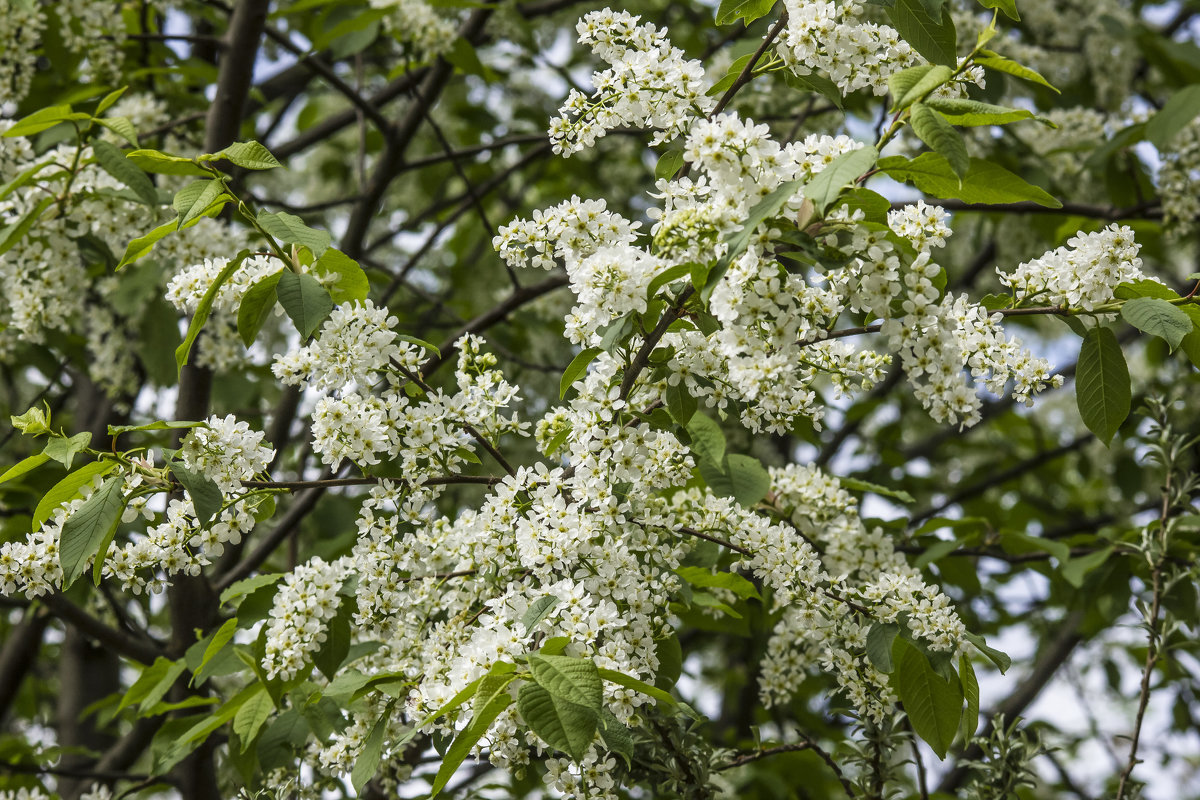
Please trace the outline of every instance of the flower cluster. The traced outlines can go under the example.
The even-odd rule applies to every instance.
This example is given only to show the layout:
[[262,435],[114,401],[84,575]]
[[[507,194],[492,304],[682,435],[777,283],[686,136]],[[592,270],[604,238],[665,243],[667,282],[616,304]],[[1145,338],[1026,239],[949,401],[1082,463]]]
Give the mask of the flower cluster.
[[40,4],[31,0],[6,0],[0,8],[0,40],[5,41],[5,47],[0,52],[0,110],[20,102],[28,93],[37,62],[36,49],[47,21],[40,10]]
[[1091,310],[1114,299],[1113,289],[1121,283],[1141,280],[1148,277],[1142,273],[1138,246],[1131,228],[1112,224],[1103,230],[1092,233],[1081,233],[1069,239],[1066,245],[1031,261],[1020,264],[1012,273],[1000,273],[1000,282],[1011,288],[1019,301],[1049,305],[1065,305]]
[[610,69],[592,74],[594,93],[590,96],[572,88],[558,116],[551,121],[549,133],[555,152],[568,156],[590,146],[608,131],[623,125],[658,129],[651,145],[668,141],[685,132],[696,118],[705,116],[715,105],[715,99],[706,96],[705,70],[699,61],[685,59],[683,52],[671,44],[665,32],[648,23],[638,26],[639,16],[607,9],[586,14],[578,24],[579,42],[590,46],[596,55],[610,65]]
[[431,5],[423,0],[370,0],[370,7],[390,12],[383,18],[386,29],[406,50],[415,62],[428,61],[445,52],[452,44],[456,35],[456,26],[452,20],[439,15]]

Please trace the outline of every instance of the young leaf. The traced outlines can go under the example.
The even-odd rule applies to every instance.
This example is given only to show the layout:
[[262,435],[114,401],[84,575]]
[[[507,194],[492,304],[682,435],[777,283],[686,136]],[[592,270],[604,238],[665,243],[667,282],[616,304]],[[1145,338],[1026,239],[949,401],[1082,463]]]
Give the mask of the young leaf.
[[55,197],[43,197],[34,207],[28,211],[14,224],[0,231],[0,256],[14,247],[27,234],[34,224],[41,216],[55,201]]
[[666,692],[640,680],[610,669],[599,669],[599,675],[605,680],[620,685],[651,697],[660,703],[670,706],[677,706],[678,702]]
[[241,251],[235,259],[229,261],[203,295],[191,320],[184,340],[175,351],[177,371],[181,372],[184,365],[188,363],[189,354],[205,323],[210,313],[220,288],[239,267],[248,255],[249,251]]
[[985,8],[994,9],[998,9],[1014,21],[1020,21],[1020,17],[1017,9],[1015,0],[979,0],[980,4]]
[[234,716],[232,723],[232,729],[238,736],[241,749],[246,750],[255,739],[263,726],[275,709],[275,705],[266,689],[259,684],[258,690],[243,703]]
[[224,158],[237,166],[247,169],[256,170],[264,170],[276,168],[282,166],[272,153],[264,146],[258,142],[253,140],[245,142],[236,142],[228,146],[214,155]]
[[1082,422],[1107,446],[1129,413],[1131,401],[1130,377],[1123,353],[1112,331],[1104,327],[1097,327],[1090,330],[1083,341],[1077,365],[1076,382],[1076,399]]
[[151,149],[139,149],[126,154],[127,158],[146,172],[158,174],[211,177],[210,173],[198,165],[191,159],[172,155]]
[[947,159],[939,153],[924,153],[912,160],[897,156],[881,159],[877,165],[880,170],[897,180],[912,183],[920,191],[938,198],[959,199],[972,204],[995,204],[1027,201],[1051,208],[1059,208],[1063,205],[1050,194],[1000,166],[984,159],[970,159],[970,168],[960,181]]
[[70,437],[56,437],[49,439],[42,451],[44,455],[61,463],[69,470],[72,466],[74,457],[87,448],[91,440],[91,432],[83,432]]
[[775,4],[775,0],[721,0],[716,16],[716,25],[729,25],[740,19],[747,25],[768,14]]
[[1012,108],[963,98],[941,98],[929,97],[924,103],[942,114],[951,124],[964,127],[991,125],[1001,125],[1027,119],[1038,119],[1033,113],[1025,109]]
[[656,164],[655,171],[655,178],[669,180],[676,175],[684,163],[682,150],[674,149],[665,152],[661,155]]
[[48,461],[51,458],[43,452],[29,456],[4,472],[0,477],[0,484],[16,478],[34,469]]
[[996,665],[1002,674],[1011,666],[1011,658],[1005,653],[987,645],[984,637],[973,633],[967,633],[963,635],[970,642],[983,654]]
[[1035,70],[1031,69],[990,51],[985,50],[974,59],[974,63],[980,66],[1017,77],[1046,87],[1057,93],[1062,93]]
[[331,239],[328,232],[314,229],[305,224],[302,219],[286,212],[264,212],[257,214],[257,222],[267,233],[280,241],[305,246],[311,251],[314,257],[319,259],[330,245]]
[[601,348],[587,348],[574,357],[564,372],[560,380],[560,400],[565,396],[566,392],[575,381],[585,372],[588,365],[602,352]]
[[868,145],[840,155],[831,162],[807,184],[803,188],[804,196],[812,201],[818,213],[823,215],[832,203],[837,200],[844,188],[854,185],[855,181],[873,167],[878,157],[878,151],[873,147]]
[[185,224],[204,215],[211,206],[218,205],[220,197],[228,199],[228,195],[223,194],[222,185],[219,181],[213,180],[191,182],[176,193],[172,203],[178,215],[177,229],[181,229]]
[[156,207],[159,203],[157,191],[144,171],[126,157],[122,151],[108,142],[101,140],[95,140],[92,145],[96,160],[107,173],[134,191],[145,204]]
[[1186,336],[1193,331],[1193,324],[1191,319],[1186,313],[1176,306],[1163,299],[1154,297],[1138,297],[1125,302],[1121,309],[1121,316],[1133,326],[1146,333],[1157,336],[1168,342],[1171,351],[1175,350]]
[[911,89],[929,73],[937,65],[929,64],[921,64],[892,73],[888,78],[888,88],[893,100],[893,105],[890,110],[894,113],[902,108],[901,100],[909,95]]
[[50,518],[58,507],[74,499],[80,494],[83,487],[89,485],[95,477],[104,475],[116,467],[116,462],[107,460],[91,462],[65,476],[44,495],[35,509],[32,520],[31,531],[37,531],[46,520]]
[[126,503],[123,493],[124,476],[115,476],[107,480],[89,496],[79,509],[66,520],[60,533],[59,560],[63,575],[62,585],[65,590],[83,573],[88,559],[95,555],[102,562],[105,553],[99,552],[101,545],[111,541],[111,532],[115,532]]
[[940,759],[944,759],[960,725],[963,707],[963,693],[958,679],[947,680],[933,670],[929,662],[918,648],[902,637],[896,637],[893,642],[892,658],[895,668],[889,676],[889,683],[896,692],[903,704],[914,732],[929,744]]
[[369,281],[366,274],[358,262],[336,249],[330,248],[311,266],[310,271],[317,276],[332,278],[332,280],[322,282],[327,288],[334,303],[338,305],[349,302],[361,303],[366,300],[370,289]]
[[840,477],[839,482],[843,488],[853,491],[864,491],[899,500],[905,503],[915,503],[915,498],[905,490],[894,489],[878,484],[852,477]]
[[317,279],[306,273],[298,274],[289,270],[283,270],[275,289],[280,303],[297,328],[303,340],[312,335],[333,309],[333,303],[329,294]]
[[930,65],[928,70],[924,72],[900,95],[896,96],[893,112],[908,107],[924,98],[930,93],[950,80],[954,72],[949,66],[939,65]]
[[527,633],[531,632],[539,623],[547,617],[559,602],[559,598],[554,595],[546,595],[539,598],[529,606],[521,621]]
[[285,269],[262,278],[247,290],[243,296],[237,315],[237,328],[240,337],[247,348],[251,346],[262,326],[269,317],[277,301],[277,285]]

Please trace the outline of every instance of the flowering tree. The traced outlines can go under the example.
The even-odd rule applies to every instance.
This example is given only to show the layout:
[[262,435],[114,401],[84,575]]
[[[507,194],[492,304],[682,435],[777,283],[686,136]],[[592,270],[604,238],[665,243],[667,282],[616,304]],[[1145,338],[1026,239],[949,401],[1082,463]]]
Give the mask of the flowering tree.
[[1182,797],[1195,782],[1197,480],[1193,471],[1200,313],[1194,264],[1200,175],[1200,49],[1192,41],[1193,5],[1119,0],[723,0],[719,4],[643,2],[598,11],[567,0],[468,3],[413,0],[0,0],[0,361],[6,418],[0,471],[0,719],[0,798],[444,796],[661,797]]

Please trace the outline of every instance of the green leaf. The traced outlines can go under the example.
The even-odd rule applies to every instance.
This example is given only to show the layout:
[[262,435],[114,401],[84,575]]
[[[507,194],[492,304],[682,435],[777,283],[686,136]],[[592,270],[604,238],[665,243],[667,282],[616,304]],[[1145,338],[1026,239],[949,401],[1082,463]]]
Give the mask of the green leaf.
[[116,267],[118,271],[124,267],[136,261],[150,253],[156,243],[181,227],[178,217],[157,227],[150,232],[133,240],[127,245],[124,255]]
[[769,14],[775,4],[775,0],[721,0],[716,16],[716,25],[729,25],[740,19],[744,20],[744,24],[748,25],[760,18]]
[[104,475],[117,466],[115,461],[96,461],[84,465],[79,469],[67,475],[48,491],[38,503],[33,516],[31,530],[36,532],[46,520],[50,518],[58,507],[74,499],[80,494],[83,487],[89,485],[95,477]]
[[[730,264],[746,251],[755,229],[766,220],[779,214],[786,204],[805,183],[801,180],[794,180],[783,183],[751,208],[742,227],[726,238],[727,250],[708,274],[703,288],[700,292],[701,300],[707,301],[716,285],[726,272]],[[832,162],[827,170],[833,167]]]
[[358,262],[336,249],[330,247],[310,268],[311,273],[321,278],[334,303],[338,305],[349,302],[361,303],[366,300],[370,289],[369,281],[365,272]]
[[650,697],[662,704],[673,707],[678,705],[678,701],[666,692],[641,680],[617,671],[601,667],[598,671],[600,677],[609,682],[617,684]]
[[251,695],[239,708],[232,721],[232,729],[237,735],[243,752],[252,744],[264,724],[275,710],[275,705],[265,687],[259,686],[258,691]]
[[[899,73],[895,84],[897,89],[905,89],[899,94],[893,92],[894,102],[893,112],[907,108],[916,102],[920,101],[930,93],[950,80],[953,75],[953,70],[949,66],[939,65],[922,65],[928,68],[920,72],[911,83],[905,78],[898,77],[904,73]],[[903,71],[921,70],[922,66]],[[889,78],[889,87],[894,84]]]
[[669,413],[676,423],[686,427],[697,410],[698,402],[687,389],[683,380],[676,384],[668,386],[665,392],[665,403]]
[[823,215],[829,207],[840,196],[843,189],[854,185],[858,178],[873,168],[878,157],[878,151],[869,145],[839,155],[831,162],[807,184],[803,188],[804,196],[812,201],[818,213]]
[[137,425],[123,425],[117,426],[109,425],[107,431],[108,436],[116,436],[132,432],[144,432],[168,430],[185,430],[208,424],[202,421],[160,421]]
[[50,460],[49,456],[43,452],[29,456],[4,472],[0,477],[0,484],[7,482],[35,469],[39,466]]
[[1136,281],[1121,283],[1113,291],[1114,296],[1118,299],[1128,300],[1140,297],[1155,297],[1167,300],[1180,300],[1180,295],[1158,281],[1150,279],[1141,279]]
[[333,680],[349,652],[352,639],[352,620],[356,604],[353,600],[344,599],[333,617],[328,623],[325,640],[313,654],[313,664],[328,680]]
[[120,521],[125,505],[123,490],[124,478],[119,475],[107,480],[87,498],[77,511],[68,518],[62,528],[59,545],[59,560],[63,575],[62,589],[67,589],[84,571],[89,558],[96,556],[99,567],[106,553],[100,550],[103,543],[105,551]]
[[91,440],[91,432],[83,432],[70,437],[55,437],[48,440],[42,452],[45,456],[61,463],[69,470],[72,466],[74,457],[87,448]]
[[550,746],[568,755],[576,761],[580,761],[591,744],[598,724],[598,715],[596,710],[576,704],[555,696],[538,684],[528,683],[522,686],[517,699],[518,710],[525,722],[535,734]]
[[188,468],[179,462],[173,460],[170,464],[170,472],[186,490],[193,503],[194,510],[198,519],[203,523],[207,523],[219,512],[224,503],[222,492],[213,480],[202,473]]
[[69,121],[77,121],[91,119],[90,115],[80,112],[73,112],[69,105],[55,105],[35,111],[18,121],[2,134],[5,138],[29,136],[41,132],[61,123]]
[[[746,53],[733,61],[723,77],[713,84],[706,92],[706,96],[716,96],[724,93],[735,84],[746,67],[754,57],[754,53]],[[680,158],[682,164],[682,152]]]
[[678,173],[684,162],[682,150],[674,149],[665,152],[661,155],[656,164],[655,171],[655,175],[656,179],[670,180]]
[[222,157],[239,167],[252,170],[266,170],[283,166],[264,145],[252,140],[245,142],[236,142],[226,147],[213,156]]
[[887,225],[887,215],[891,208],[891,204],[889,200],[878,193],[874,191],[860,187],[844,193],[840,196],[834,208],[846,207],[852,216],[857,211],[863,211],[863,221]]
[[889,683],[900,698],[915,733],[928,743],[940,759],[944,759],[960,725],[964,696],[958,679],[947,680],[934,671],[926,658],[917,647],[901,637],[896,637],[893,642],[892,656],[895,668],[889,677]]
[[[389,719],[395,701],[389,703],[387,708],[373,727],[364,744],[354,765],[351,775],[351,781],[356,793],[361,795],[365,786],[377,772],[381,761],[384,742]],[[418,728],[413,728],[414,735]]]
[[[223,194],[223,186],[220,181],[212,180],[191,182],[176,193],[173,200],[173,206],[178,215],[178,228],[191,221],[203,217],[212,206],[220,205],[232,198],[227,195]],[[222,196],[226,201],[221,201]]]
[[1020,17],[1016,7],[1015,0],[979,0],[980,4],[985,8],[994,9],[998,9],[1014,21],[1020,21]]
[[837,480],[843,488],[853,491],[864,491],[899,500],[905,503],[915,503],[915,498],[905,490],[894,489],[878,484],[852,477],[841,477]]
[[892,656],[892,645],[899,632],[899,626],[895,623],[875,622],[868,631],[866,642],[866,655],[874,667],[885,674],[890,674],[894,668],[894,664]]
[[911,110],[910,124],[917,136],[934,151],[944,157],[960,180],[966,175],[970,168],[971,162],[962,136],[944,117],[924,103],[916,103]]
[[41,216],[55,201],[55,197],[45,197],[26,213],[15,223],[0,231],[0,255],[6,253],[20,241],[29,231],[34,224]]
[[921,64],[892,73],[888,78],[888,88],[893,100],[892,113],[901,109],[901,100],[907,96],[912,88],[926,76],[937,65],[929,64]]
[[1017,77],[1027,81],[1041,85],[1057,93],[1062,93],[1036,71],[1010,60],[991,51],[984,50],[981,54],[974,59],[974,63],[980,66]]
[[1078,361],[1075,384],[1077,405],[1082,421],[1106,446],[1129,414],[1131,401],[1130,377],[1123,353],[1112,331],[1104,327],[1097,327],[1090,330],[1083,341]]
[[574,357],[564,372],[560,380],[560,399],[564,398],[567,391],[571,386],[586,370],[588,366],[603,350],[595,347],[585,349]]
[[99,102],[94,113],[100,115],[118,101],[123,94],[128,90],[129,86],[123,86],[106,94]]
[[263,325],[269,317],[277,301],[277,286],[285,269],[262,278],[246,291],[239,306],[237,318],[237,327],[239,335],[247,349],[252,345]]
[[686,427],[691,443],[690,447],[700,461],[706,461],[715,465],[719,465],[724,461],[725,447],[725,440],[724,435],[719,426],[713,419],[702,413],[693,414]]
[[249,577],[236,582],[224,590],[219,597],[219,602],[223,605],[227,604],[236,599],[247,596],[261,588],[275,584],[283,577],[283,573],[273,573],[271,574],[262,574]]
[[[99,118],[94,121],[114,133],[136,149],[139,145],[137,132],[131,120],[125,117],[115,117],[111,118]],[[157,195],[154,204],[157,205]]]
[[190,685],[197,686],[203,683],[206,677],[206,668],[225,648],[236,632],[238,623],[237,618],[230,618],[225,621],[209,639],[199,663],[194,670]]
[[625,762],[628,768],[632,768],[632,759],[634,752],[634,743],[632,734],[629,728],[620,722],[606,707],[601,710],[599,717],[599,732],[605,745],[610,751],[620,756]]
[[742,576],[731,572],[721,572],[713,573],[707,568],[692,566],[683,566],[675,570],[678,575],[694,586],[709,588],[719,588],[731,591],[742,598],[752,598],[761,600],[761,596],[753,583]]
[[529,607],[521,620],[527,634],[531,632],[538,624],[546,618],[560,601],[556,595],[546,595],[535,600]]
[[124,694],[118,707],[118,711],[138,704],[144,711],[156,705],[185,670],[186,666],[182,659],[171,661],[163,657],[158,657],[152,664],[144,667],[139,677]]
[[328,232],[314,229],[305,224],[301,218],[286,212],[258,212],[257,222],[268,234],[282,242],[301,245],[308,248],[318,260],[330,245],[331,239]]
[[895,4],[887,9],[888,18],[901,37],[906,41],[921,55],[931,62],[952,67],[957,67],[957,42],[955,29],[949,13],[944,10],[935,19],[920,0],[896,0]]
[[971,643],[984,655],[995,664],[1003,675],[1011,665],[1011,658],[1005,653],[987,645],[984,637],[973,633],[965,633],[964,637]]
[[589,659],[547,655],[535,653],[528,656],[528,663],[534,680],[557,698],[597,711],[602,705],[602,685],[599,672],[594,662]]
[[1001,125],[1027,119],[1038,119],[1031,111],[986,103],[974,100],[959,98],[944,98],[930,97],[924,103],[939,112],[953,125],[967,127],[990,125]]
[[139,149],[126,154],[127,158],[146,172],[158,174],[211,177],[211,173],[199,166],[191,159],[172,155],[151,149]]
[[1180,344],[1185,336],[1192,332],[1194,328],[1192,321],[1186,313],[1176,306],[1163,299],[1154,297],[1138,297],[1125,302],[1121,309],[1121,316],[1129,323],[1143,332],[1160,337],[1168,342],[1170,350],[1174,351]]
[[1160,150],[1165,149],[1171,140],[1191,122],[1200,112],[1200,85],[1190,85],[1173,94],[1158,112],[1147,120],[1145,130],[1146,138]]
[[978,728],[980,700],[978,679],[969,660],[964,653],[959,659],[961,683],[966,703],[966,707],[963,714],[962,725],[965,740],[970,741]]
[[970,159],[970,167],[960,181],[945,157],[937,153],[924,153],[911,161],[897,155],[879,160],[878,169],[897,180],[911,183],[919,190],[933,197],[959,199],[972,204],[997,204],[1029,201],[1051,208],[1059,208],[1063,205],[1050,194],[1000,166],[984,159]]
[[1071,558],[1060,566],[1060,571],[1069,584],[1078,589],[1082,587],[1086,575],[1106,562],[1115,550],[1112,545],[1089,554]]
[[312,335],[333,309],[333,303],[329,294],[317,279],[306,273],[298,274],[289,270],[283,270],[275,290],[280,303],[299,331],[302,339],[307,339]]
[[475,714],[470,723],[458,735],[446,753],[431,788],[431,795],[437,795],[443,788],[466,757],[491,726],[495,720],[512,702],[512,698],[508,691],[508,687],[515,679],[515,675],[489,675],[480,685],[476,700]]
[[731,454],[726,456],[722,467],[729,480],[729,493],[742,506],[752,508],[767,495],[770,489],[770,475],[757,459],[749,455]]
[[658,671],[655,677],[655,687],[665,691],[674,687],[681,675],[683,658],[681,644],[677,635],[673,631],[670,635],[657,641],[655,651],[659,664]]
[[57,162],[53,158],[37,163],[27,168],[9,181],[0,188],[0,200],[2,200],[18,189],[26,185],[40,172],[47,167]]

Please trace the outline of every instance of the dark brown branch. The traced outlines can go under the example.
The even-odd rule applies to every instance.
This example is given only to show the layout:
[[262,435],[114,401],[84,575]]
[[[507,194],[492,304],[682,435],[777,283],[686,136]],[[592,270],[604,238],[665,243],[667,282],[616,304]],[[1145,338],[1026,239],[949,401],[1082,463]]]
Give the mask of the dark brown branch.
[[157,645],[150,641],[135,636],[110,626],[58,593],[41,596],[41,601],[54,616],[76,628],[102,645],[121,655],[144,664],[149,664],[164,653]]
[[19,693],[20,688],[26,676],[35,663],[49,619],[49,613],[43,608],[33,606],[26,610],[20,622],[10,630],[0,653],[0,722],[2,722]]

